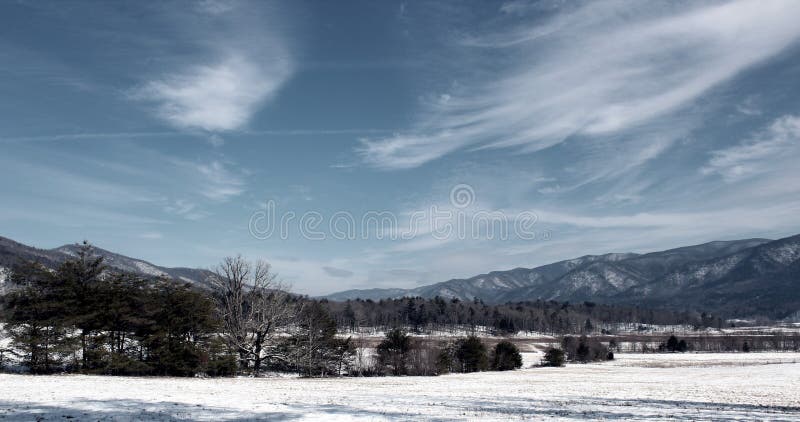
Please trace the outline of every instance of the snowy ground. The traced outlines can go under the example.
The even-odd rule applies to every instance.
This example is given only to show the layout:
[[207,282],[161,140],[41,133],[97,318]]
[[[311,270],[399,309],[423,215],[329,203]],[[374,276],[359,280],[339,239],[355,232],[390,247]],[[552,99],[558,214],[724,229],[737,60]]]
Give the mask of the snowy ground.
[[276,419],[433,419],[442,420],[465,419],[497,420],[518,419],[626,419],[800,420],[800,362],[800,353],[752,353],[748,354],[704,354],[620,355],[615,362],[554,368],[536,368],[510,372],[421,377],[326,379],[273,378],[251,379],[194,379],[0,375],[0,420],[72,419],[89,420],[221,420]]

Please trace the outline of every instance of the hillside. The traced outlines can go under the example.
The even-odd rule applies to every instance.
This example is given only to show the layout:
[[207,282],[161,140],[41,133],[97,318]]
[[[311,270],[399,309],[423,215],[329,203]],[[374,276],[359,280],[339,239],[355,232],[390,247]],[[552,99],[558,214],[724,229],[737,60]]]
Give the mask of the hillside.
[[800,235],[778,240],[758,239],[719,241],[644,254],[620,253],[586,256],[533,268],[518,268],[506,271],[496,271],[465,279],[456,279],[407,290],[392,289],[352,290],[327,295],[328,299],[337,300],[416,296],[429,298],[437,296],[467,300],[479,299],[490,304],[542,299],[564,301],[594,301],[619,304],[656,306],[682,310],[706,310],[739,316],[762,315],[782,317],[800,310]]
[[[204,287],[211,272],[201,269],[160,267],[143,260],[128,257],[99,248],[93,247],[92,251],[94,255],[103,257],[105,265],[115,270],[151,277],[167,277]],[[80,246],[75,244],[67,245],[52,249],[39,249],[25,245],[4,237],[0,237],[0,267],[9,268],[21,260],[28,260],[37,261],[49,268],[53,268],[68,259],[75,257]]]

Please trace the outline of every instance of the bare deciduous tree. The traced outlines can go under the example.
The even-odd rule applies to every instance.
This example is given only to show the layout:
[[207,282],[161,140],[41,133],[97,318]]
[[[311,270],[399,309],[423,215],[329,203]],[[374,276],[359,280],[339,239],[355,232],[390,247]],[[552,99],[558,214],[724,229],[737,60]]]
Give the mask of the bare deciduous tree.
[[252,360],[254,374],[259,375],[264,360],[270,357],[270,350],[274,349],[276,332],[281,328],[289,325],[295,313],[292,298],[271,270],[270,265],[264,261],[249,262],[241,256],[225,258],[219,266],[213,270],[214,274],[211,281],[219,307],[223,323],[223,332],[228,343],[238,351],[241,366],[247,367]]

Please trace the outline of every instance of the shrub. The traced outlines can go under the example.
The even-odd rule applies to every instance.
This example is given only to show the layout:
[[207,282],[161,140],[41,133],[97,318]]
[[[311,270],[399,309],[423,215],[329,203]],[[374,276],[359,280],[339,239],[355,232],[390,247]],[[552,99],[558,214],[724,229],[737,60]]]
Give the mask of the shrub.
[[608,360],[614,356],[605,345],[595,338],[583,336],[577,339],[568,335],[562,341],[562,346],[568,361],[587,362]]
[[472,372],[485,371],[488,367],[488,356],[486,347],[479,338],[473,335],[460,340],[456,344],[455,357],[462,372],[468,373]]
[[517,347],[509,341],[505,340],[498,343],[493,350],[492,357],[491,369],[499,371],[511,370],[519,368],[522,366],[522,357]]
[[679,340],[675,335],[671,335],[666,342],[659,345],[659,351],[679,352],[683,353],[689,350],[690,346],[684,339]]
[[410,337],[402,329],[396,328],[388,332],[384,340],[377,346],[378,361],[383,367],[393,375],[403,375],[407,374],[407,357],[412,347]]
[[672,335],[667,341],[666,345],[666,349],[670,352],[675,352],[678,348],[679,342],[676,336]]
[[563,350],[556,348],[549,348],[545,353],[544,357],[541,363],[542,366],[559,367],[564,366],[566,358],[565,353]]
[[455,371],[455,363],[453,346],[449,344],[446,348],[441,349],[437,357],[436,365],[438,374],[446,374]]

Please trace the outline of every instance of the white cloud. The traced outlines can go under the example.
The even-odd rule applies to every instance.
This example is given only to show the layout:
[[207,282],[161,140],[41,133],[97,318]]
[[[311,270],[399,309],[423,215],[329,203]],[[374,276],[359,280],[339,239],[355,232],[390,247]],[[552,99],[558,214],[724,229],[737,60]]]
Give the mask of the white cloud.
[[757,99],[753,96],[750,96],[740,103],[736,105],[736,110],[741,113],[748,116],[756,116],[761,115],[763,111],[761,109],[757,103]]
[[194,168],[204,177],[206,181],[201,188],[201,194],[210,199],[218,201],[224,201],[244,193],[244,181],[241,177],[227,169],[227,167],[221,161],[213,161],[207,164],[199,164]]
[[163,234],[158,232],[147,232],[139,235],[140,238],[150,240],[158,240],[163,238]]
[[216,134],[212,134],[208,139],[210,144],[215,147],[220,147],[224,145],[225,143],[225,139]]
[[[743,70],[774,56],[800,37],[800,25],[796,24],[800,3],[781,0],[758,2],[741,0],[720,4],[704,5],[691,8],[630,2],[591,3],[571,13],[554,16],[550,22],[504,32],[500,35],[468,40],[471,48],[507,53],[511,64],[504,63],[496,73],[497,81],[473,81],[457,92],[450,93],[448,102],[431,102],[416,127],[408,133],[383,138],[363,140],[359,151],[364,161],[379,168],[396,169],[415,167],[467,146],[484,147],[520,147],[527,151],[536,151],[558,144],[573,135],[596,136],[617,135],[641,126],[687,105],[713,87],[733,77]],[[662,142],[655,155],[669,146]]]
[[334,267],[326,266],[321,267],[325,273],[332,277],[339,278],[348,278],[353,276],[354,272],[347,270]]
[[170,203],[163,208],[165,212],[179,216],[192,221],[202,220],[211,214],[198,208],[197,204],[184,199],[179,199]]
[[212,131],[224,131],[237,129],[244,126],[260,105],[273,96],[290,75],[291,66],[288,60],[282,57],[274,57],[268,62],[261,63],[243,55],[232,55],[215,63],[191,66],[181,72],[148,82],[134,92],[134,97],[155,104],[157,116],[179,128]]
[[291,18],[277,6],[262,7],[260,2],[217,0],[204,0],[193,4],[191,9],[179,5],[167,4],[162,6],[163,21],[174,35],[170,42],[192,53],[179,55],[173,54],[157,58],[165,67],[150,75],[145,75],[147,79],[130,91],[132,98],[150,105],[154,114],[174,127],[185,130],[216,132],[243,129],[255,112],[266,102],[272,99],[292,75],[294,62],[290,39],[282,28],[289,27],[283,23]]
[[800,153],[800,116],[787,115],[775,120],[768,129],[756,136],[738,145],[712,152],[712,157],[701,171],[705,175],[717,174],[729,183],[785,167],[781,165],[787,158],[793,161],[788,166],[796,168]]
[[234,2],[229,0],[201,0],[196,3],[196,8],[198,11],[212,15],[216,15],[223,14],[229,12],[234,9]]

